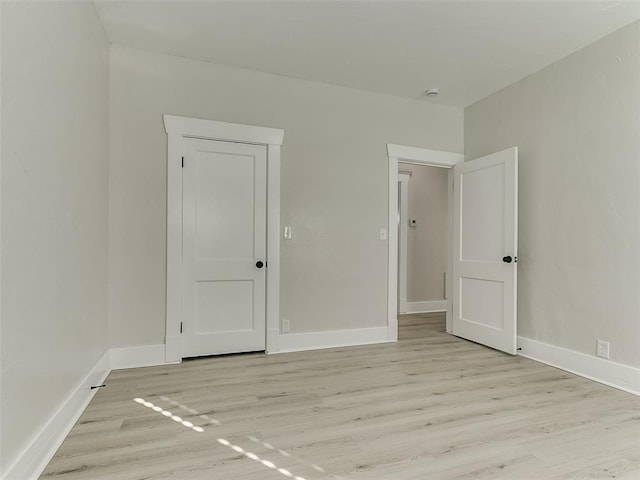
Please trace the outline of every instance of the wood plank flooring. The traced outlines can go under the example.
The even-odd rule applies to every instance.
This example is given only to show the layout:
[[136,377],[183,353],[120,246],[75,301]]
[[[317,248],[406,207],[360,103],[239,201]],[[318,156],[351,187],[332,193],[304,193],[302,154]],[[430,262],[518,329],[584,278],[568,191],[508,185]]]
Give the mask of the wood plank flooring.
[[503,479],[516,480],[573,479],[640,479],[640,398],[520,357],[513,357],[446,334],[443,315],[414,315],[402,317],[399,343],[273,355],[251,354],[190,360],[178,365],[115,371],[108,377],[107,387],[99,391],[40,478],[68,480],[102,479],[109,480],[175,479],[184,480],[324,480]]

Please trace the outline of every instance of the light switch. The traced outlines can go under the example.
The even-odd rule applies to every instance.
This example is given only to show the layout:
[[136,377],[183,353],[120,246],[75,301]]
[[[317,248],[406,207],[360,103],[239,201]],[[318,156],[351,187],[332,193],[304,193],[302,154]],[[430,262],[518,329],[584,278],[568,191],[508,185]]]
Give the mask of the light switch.
[[292,227],[290,226],[285,226],[284,229],[284,239],[292,239]]
[[380,228],[379,235],[379,239],[385,241],[386,241],[388,237],[386,228]]

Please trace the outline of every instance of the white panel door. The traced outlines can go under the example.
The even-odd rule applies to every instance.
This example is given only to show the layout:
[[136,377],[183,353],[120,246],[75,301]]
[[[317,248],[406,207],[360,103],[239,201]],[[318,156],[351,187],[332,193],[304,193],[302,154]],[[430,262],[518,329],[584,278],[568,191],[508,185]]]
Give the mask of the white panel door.
[[454,166],[454,233],[453,268],[453,334],[512,354],[516,354],[517,316],[517,166],[518,154],[517,146],[509,149]]
[[266,238],[266,146],[195,139],[186,139],[183,172],[183,300],[182,348],[183,357],[265,350]]

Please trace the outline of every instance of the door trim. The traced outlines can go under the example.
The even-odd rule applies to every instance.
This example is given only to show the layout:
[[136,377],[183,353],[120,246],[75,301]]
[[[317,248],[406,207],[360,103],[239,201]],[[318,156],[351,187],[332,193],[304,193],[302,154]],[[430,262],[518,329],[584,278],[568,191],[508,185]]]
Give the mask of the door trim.
[[398,182],[401,186],[399,194],[399,214],[398,219],[399,223],[398,256],[399,263],[398,274],[398,308],[400,313],[406,313],[408,308],[407,303],[407,284],[408,230],[408,193],[411,174],[398,172]]
[[[389,341],[397,341],[398,335],[397,305],[398,291],[397,277],[398,267],[398,234],[395,225],[397,221],[398,203],[398,163],[400,162],[439,167],[450,169],[448,181],[448,209],[447,218],[448,230],[447,235],[449,247],[453,244],[451,224],[452,220],[453,196],[453,176],[451,172],[453,167],[458,164],[464,162],[464,154],[392,144],[387,144],[389,174],[388,207],[388,270],[387,274],[388,306],[388,320],[387,324]],[[451,332],[452,306],[451,296],[448,295],[446,316],[447,322],[447,331]],[[452,272],[452,253],[450,247],[447,254],[447,271]],[[447,283],[450,282],[451,275],[447,275]],[[445,291],[451,291],[449,284]]]
[[267,146],[267,257],[268,267],[266,273],[266,343],[267,353],[279,350],[280,247],[280,161],[284,130],[278,129],[177,116],[165,114],[163,118],[168,141],[167,156],[167,208],[166,311],[165,360],[168,364],[182,361],[182,345],[180,331],[180,324],[182,317],[182,282],[181,275],[182,253],[182,168],[183,142],[185,138],[195,138],[262,145]]

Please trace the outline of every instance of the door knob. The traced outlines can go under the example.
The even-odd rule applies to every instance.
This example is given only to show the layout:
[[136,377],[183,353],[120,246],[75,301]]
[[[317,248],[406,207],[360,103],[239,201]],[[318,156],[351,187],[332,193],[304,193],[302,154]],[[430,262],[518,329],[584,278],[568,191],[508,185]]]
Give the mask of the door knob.
[[264,265],[265,264],[261,261],[257,261],[256,263],[256,267],[259,269],[261,269]]
[[502,258],[503,262],[507,263],[511,263],[512,261],[512,257],[510,256],[506,256]]

